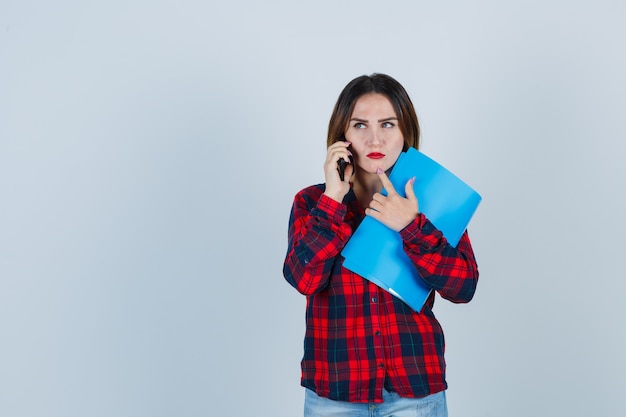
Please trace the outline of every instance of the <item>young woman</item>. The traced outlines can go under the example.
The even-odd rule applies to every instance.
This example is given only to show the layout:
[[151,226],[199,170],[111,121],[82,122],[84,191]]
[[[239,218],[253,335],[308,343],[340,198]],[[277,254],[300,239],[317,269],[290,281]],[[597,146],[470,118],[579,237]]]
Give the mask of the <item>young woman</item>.
[[[324,166],[325,183],[304,188],[295,197],[289,222],[288,249],[284,265],[284,278],[307,298],[305,334],[301,384],[305,387],[305,417],[358,415],[369,416],[372,409],[378,416],[447,416],[443,331],[432,312],[434,301],[434,291],[420,312],[416,312],[399,299],[358,275],[343,267],[340,253],[354,231],[367,214],[400,233],[407,254],[424,281],[446,299],[456,303],[469,302],[474,294],[478,278],[478,269],[466,231],[455,249],[421,212],[410,179],[405,186],[406,199],[397,193],[387,176],[401,153],[411,147],[419,148],[419,126],[413,105],[405,90],[395,79],[381,73],[353,79],[340,94],[329,123],[327,143],[328,149]],[[338,162],[341,158],[348,163],[343,181],[338,171]],[[387,196],[380,193],[384,186]]]

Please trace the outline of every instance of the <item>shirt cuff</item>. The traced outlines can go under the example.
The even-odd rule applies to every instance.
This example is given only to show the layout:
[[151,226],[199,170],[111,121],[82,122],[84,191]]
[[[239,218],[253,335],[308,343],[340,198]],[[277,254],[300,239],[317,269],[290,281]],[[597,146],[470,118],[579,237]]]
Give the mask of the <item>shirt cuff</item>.
[[438,245],[443,237],[442,233],[427,219],[423,213],[419,213],[416,219],[399,232],[403,241],[410,246],[417,246],[421,249],[422,253],[426,252]]
[[345,205],[342,203],[340,203],[322,193],[318,201],[317,208],[326,214],[328,218],[334,220],[338,221],[342,221],[345,216],[347,210]]

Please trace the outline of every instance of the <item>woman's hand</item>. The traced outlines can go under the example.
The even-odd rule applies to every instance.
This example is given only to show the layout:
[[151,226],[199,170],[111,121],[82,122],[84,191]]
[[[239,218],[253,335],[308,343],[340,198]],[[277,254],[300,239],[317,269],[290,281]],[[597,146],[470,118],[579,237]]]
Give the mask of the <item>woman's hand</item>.
[[[328,147],[327,156],[324,164],[325,182],[326,184],[325,195],[341,203],[344,197],[350,191],[350,185],[349,181],[354,171],[354,166],[349,163],[351,154],[348,148],[351,142],[343,141],[337,141]],[[348,163],[345,168],[344,181],[341,181],[338,170],[338,160],[343,159]]]
[[387,175],[379,168],[378,174],[383,186],[387,191],[387,196],[377,193],[375,193],[369,207],[366,210],[366,214],[373,217],[395,231],[399,231],[403,229],[407,226],[417,217],[419,205],[413,189],[414,178],[412,178],[406,183],[405,187],[406,199],[397,193]]

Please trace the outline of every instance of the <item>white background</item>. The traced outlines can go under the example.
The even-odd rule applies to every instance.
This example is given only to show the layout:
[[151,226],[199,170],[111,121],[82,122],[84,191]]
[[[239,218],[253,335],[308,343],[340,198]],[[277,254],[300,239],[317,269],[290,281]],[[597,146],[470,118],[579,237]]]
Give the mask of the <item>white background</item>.
[[322,181],[326,128],[333,104],[344,85],[358,75],[384,71],[399,80],[412,95],[423,129],[423,151],[448,167],[482,194],[483,201],[469,228],[482,275],[475,299],[469,305],[453,305],[438,298],[434,309],[446,331],[450,416],[623,416],[624,348],[624,178],[626,86],[626,7],[622,1],[300,1],[2,1],[0,9],[0,416],[301,416],[303,392],[299,385],[305,300],[282,279],[288,217],[293,195],[304,186]]

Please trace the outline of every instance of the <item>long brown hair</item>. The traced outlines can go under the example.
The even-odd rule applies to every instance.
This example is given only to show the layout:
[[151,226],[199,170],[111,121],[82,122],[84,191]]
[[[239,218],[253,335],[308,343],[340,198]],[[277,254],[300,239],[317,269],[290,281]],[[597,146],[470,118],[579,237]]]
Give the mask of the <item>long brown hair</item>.
[[328,128],[327,147],[337,141],[345,139],[345,133],[357,100],[365,94],[376,93],[382,94],[388,98],[392,104],[398,118],[398,126],[404,137],[404,152],[411,146],[419,150],[420,132],[418,119],[412,103],[404,87],[393,78],[385,74],[376,73],[371,75],[363,75],[354,79],[348,83],[339,96],[331,116]]

